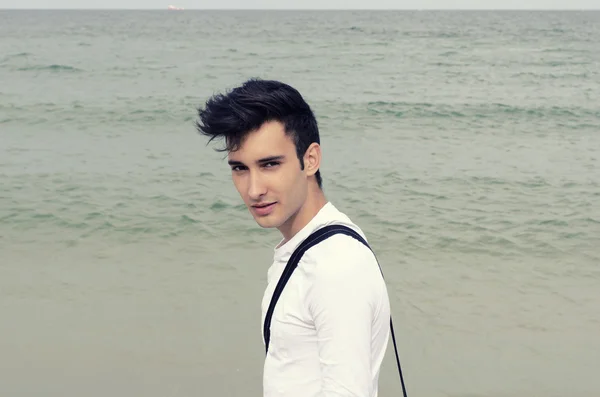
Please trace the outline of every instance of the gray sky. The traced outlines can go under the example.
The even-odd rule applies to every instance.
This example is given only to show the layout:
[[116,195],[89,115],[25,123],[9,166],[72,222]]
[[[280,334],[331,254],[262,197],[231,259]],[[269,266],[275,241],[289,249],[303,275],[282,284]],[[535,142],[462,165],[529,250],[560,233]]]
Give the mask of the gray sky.
[[210,9],[214,8],[227,9],[231,8],[238,9],[262,8],[275,9],[321,9],[325,8],[334,9],[457,9],[600,9],[600,0],[78,0],[0,0],[0,8],[47,8],[105,8],[148,9],[165,9],[170,4],[188,9]]

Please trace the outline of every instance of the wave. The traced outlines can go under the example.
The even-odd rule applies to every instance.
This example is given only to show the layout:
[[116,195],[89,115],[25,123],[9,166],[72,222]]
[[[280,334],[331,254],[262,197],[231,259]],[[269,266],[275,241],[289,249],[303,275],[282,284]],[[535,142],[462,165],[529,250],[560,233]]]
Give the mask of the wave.
[[600,110],[580,107],[565,107],[555,106],[533,107],[518,106],[501,103],[481,104],[455,104],[457,105],[426,103],[396,102],[375,101],[366,103],[366,109],[368,113],[375,114],[389,114],[401,117],[407,115],[412,115],[443,118],[456,117],[474,117],[481,118],[490,117],[503,114],[532,116],[540,118],[553,117],[567,117],[571,118],[586,117],[597,118],[600,122]]
[[[96,103],[91,105],[78,101],[67,103],[36,103],[20,105],[9,103],[0,104],[0,113],[5,117],[0,117],[0,124],[14,123],[30,125],[35,125],[43,123],[79,123],[79,128],[85,125],[101,123],[107,124],[136,123],[155,123],[160,122],[169,123],[178,122],[192,123],[196,116],[194,105],[184,106],[178,103],[174,104],[166,103],[158,104],[159,98],[151,98],[146,108],[130,108],[130,101],[117,101],[103,106]],[[115,107],[115,103],[123,105]],[[148,97],[142,100],[148,101]]]
[[[325,119],[334,119],[350,115],[363,118],[376,117],[386,117],[413,119],[462,119],[468,121],[504,118],[509,115],[512,120],[523,118],[530,120],[553,120],[556,126],[572,128],[600,128],[600,108],[573,106],[522,106],[505,103],[444,103],[393,101],[376,101],[349,103],[334,101],[324,101],[319,105],[331,109],[318,117]],[[105,123],[112,125],[126,123],[187,123],[191,126],[196,116],[196,103],[190,98],[173,98],[165,102],[164,98],[156,97],[133,98],[117,98],[114,102],[102,104],[77,101],[65,103],[36,103],[24,104],[6,103],[0,104],[0,123],[24,123],[28,125],[34,125],[42,123],[76,123],[79,127],[89,124]]]
[[[558,79],[562,80],[569,79],[578,79],[576,80],[584,79],[588,79],[592,76],[588,72],[574,73],[556,73],[522,72],[511,74],[511,78],[517,78],[528,77],[538,79],[548,79],[553,80]],[[547,66],[554,66],[549,64],[544,65]],[[576,63],[572,63],[574,64],[569,65],[576,65]]]
[[6,55],[2,60],[2,62],[10,61],[9,60],[17,58],[23,58],[28,57],[34,55],[33,53],[27,52],[22,52],[20,53]]
[[84,70],[71,66],[67,65],[55,64],[50,65],[38,65],[19,68],[16,70],[21,71],[43,71],[64,72],[62,71],[69,72],[81,72]]

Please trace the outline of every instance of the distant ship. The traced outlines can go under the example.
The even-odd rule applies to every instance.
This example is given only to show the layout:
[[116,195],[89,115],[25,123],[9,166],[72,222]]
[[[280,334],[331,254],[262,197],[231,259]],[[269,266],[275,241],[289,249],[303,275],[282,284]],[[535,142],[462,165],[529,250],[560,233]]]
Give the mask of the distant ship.
[[168,10],[184,10],[184,8],[178,7],[171,5],[169,5],[168,8]]

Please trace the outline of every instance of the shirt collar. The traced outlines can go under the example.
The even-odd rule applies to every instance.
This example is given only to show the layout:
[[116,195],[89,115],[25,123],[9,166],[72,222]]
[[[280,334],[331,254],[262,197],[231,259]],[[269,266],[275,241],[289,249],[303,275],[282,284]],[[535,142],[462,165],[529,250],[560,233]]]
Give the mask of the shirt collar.
[[306,225],[289,240],[282,245],[283,238],[274,249],[274,259],[277,261],[287,261],[293,252],[298,246],[303,241],[313,232],[323,226],[324,226],[336,218],[335,213],[337,212],[332,203],[327,202],[311,220],[307,225]]

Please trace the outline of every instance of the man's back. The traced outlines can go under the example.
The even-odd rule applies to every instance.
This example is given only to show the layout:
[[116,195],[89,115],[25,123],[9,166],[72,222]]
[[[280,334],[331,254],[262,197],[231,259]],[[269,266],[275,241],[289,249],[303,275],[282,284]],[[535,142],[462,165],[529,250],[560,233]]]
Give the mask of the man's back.
[[[375,257],[368,247],[350,236],[334,235],[311,248],[305,253],[282,293],[272,317],[270,344],[264,367],[264,396],[302,397],[349,396],[376,396],[379,371],[388,342],[390,313],[388,294]],[[307,225],[290,240],[275,249],[274,262],[268,273],[268,284],[262,302],[262,323],[276,285],[294,249],[314,231],[331,224],[340,224],[350,227],[364,237],[362,231],[345,215],[328,202]]]

